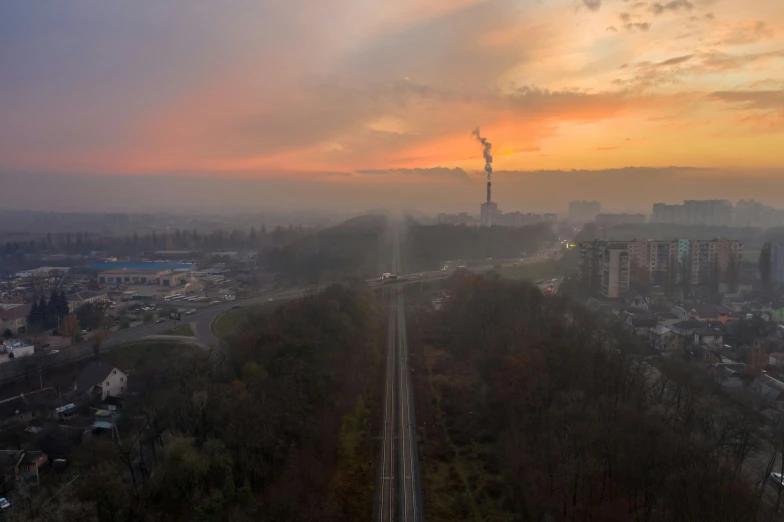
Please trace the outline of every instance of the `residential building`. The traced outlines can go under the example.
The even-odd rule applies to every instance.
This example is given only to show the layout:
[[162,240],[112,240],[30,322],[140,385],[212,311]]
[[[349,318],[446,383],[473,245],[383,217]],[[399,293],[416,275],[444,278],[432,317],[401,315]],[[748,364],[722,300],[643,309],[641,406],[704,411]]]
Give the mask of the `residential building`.
[[595,221],[596,217],[601,211],[601,203],[597,201],[572,201],[569,204],[568,220],[574,222],[590,222]]
[[581,242],[580,247],[581,258],[580,263],[581,275],[588,285],[598,289],[602,296],[609,298],[618,298],[626,294],[629,289],[630,256],[627,242],[606,241]]
[[36,483],[40,482],[39,469],[48,463],[48,457],[43,451],[9,450],[4,450],[0,452],[0,479],[2,479],[4,485],[10,485],[20,480],[32,481]]
[[95,304],[106,303],[108,300],[108,296],[106,292],[84,290],[67,296],[69,310],[72,314],[81,307],[87,304]]
[[57,392],[52,388],[45,388],[42,390],[23,394],[0,401],[0,424],[23,423],[38,417],[48,417],[50,412],[50,404],[58,398]]
[[733,265],[738,266],[742,253],[742,245],[741,241],[722,238],[709,240],[692,240],[690,246],[690,253],[687,259],[690,263],[691,284],[700,284],[708,282],[717,268],[722,273]]
[[772,280],[778,283],[784,283],[784,244],[771,245],[771,276]]
[[694,226],[730,226],[733,222],[733,206],[728,200],[687,200],[681,205],[671,205],[660,203],[654,204],[651,219],[651,223],[663,223]]
[[109,396],[116,396],[121,395],[127,391],[128,381],[127,375],[115,367],[96,361],[92,361],[85,367],[76,379],[74,387],[75,391],[88,395],[101,400],[105,400]]
[[734,225],[737,227],[747,227],[768,228],[781,226],[784,222],[784,211],[765,205],[753,200],[741,200],[736,203],[734,211]]
[[630,224],[644,224],[646,221],[646,216],[642,214],[606,213],[598,213],[595,218],[596,225],[607,227]]
[[762,407],[775,409],[779,411],[784,411],[784,383],[766,374],[761,374],[754,379],[749,389],[758,396]]
[[31,309],[32,304],[12,304],[8,305],[0,305],[0,335],[8,329],[15,335],[26,332],[26,321]]

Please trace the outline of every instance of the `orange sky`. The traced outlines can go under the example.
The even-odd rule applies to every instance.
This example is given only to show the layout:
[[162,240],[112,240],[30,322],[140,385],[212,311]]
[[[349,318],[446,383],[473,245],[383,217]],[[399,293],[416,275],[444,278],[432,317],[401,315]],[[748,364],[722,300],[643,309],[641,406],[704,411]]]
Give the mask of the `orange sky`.
[[478,125],[494,145],[496,170],[589,169],[674,165],[726,169],[782,169],[784,161],[784,6],[772,0],[601,0],[454,0],[416,1],[338,0],[270,2],[243,0],[210,3],[182,0],[109,3],[97,0],[73,0],[41,7],[36,2],[10,0],[0,3],[0,31],[6,42],[0,50],[0,170],[104,175],[196,172],[241,178],[294,176],[346,183],[364,175],[357,171],[443,167],[481,170],[481,150],[469,133]]

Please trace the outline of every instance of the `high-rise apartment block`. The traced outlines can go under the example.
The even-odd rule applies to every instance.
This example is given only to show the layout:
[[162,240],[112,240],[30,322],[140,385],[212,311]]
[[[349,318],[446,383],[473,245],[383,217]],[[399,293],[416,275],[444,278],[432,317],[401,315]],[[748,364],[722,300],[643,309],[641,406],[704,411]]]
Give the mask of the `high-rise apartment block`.
[[595,220],[597,215],[601,212],[601,203],[596,201],[573,201],[569,203],[569,221],[576,222],[591,222]]
[[643,214],[609,213],[598,213],[595,218],[596,225],[606,227],[630,224],[646,224],[646,216]]
[[[629,291],[629,273],[642,270],[647,273],[647,280],[653,285],[664,285],[668,282],[681,282],[688,276],[690,284],[701,284],[707,282],[717,269],[724,274],[733,264],[738,265],[742,252],[742,245],[740,241],[720,238],[711,240],[661,240],[639,239],[627,241],[601,241],[585,242],[580,244],[581,259],[580,266],[583,280],[591,286],[600,290],[601,294],[606,297],[618,297]],[[784,277],[784,246],[781,248],[782,277]]]
[[733,224],[733,208],[732,203],[726,200],[687,200],[681,205],[672,205],[661,203],[654,204],[651,219],[651,223],[663,223],[696,226],[729,226]]

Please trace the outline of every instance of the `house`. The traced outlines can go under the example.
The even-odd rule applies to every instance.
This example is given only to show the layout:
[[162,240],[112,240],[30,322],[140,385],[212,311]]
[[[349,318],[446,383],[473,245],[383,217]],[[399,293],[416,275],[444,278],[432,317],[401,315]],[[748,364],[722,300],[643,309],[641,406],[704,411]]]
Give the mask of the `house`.
[[672,331],[667,325],[660,324],[648,331],[648,343],[656,350],[662,352],[670,352],[677,351],[686,345],[683,341],[684,337]]
[[654,315],[637,315],[631,314],[626,317],[625,325],[632,330],[637,336],[647,338],[650,331],[658,325],[658,318]]
[[12,484],[21,479],[26,480],[32,480],[39,484],[40,480],[39,470],[48,462],[48,457],[43,451],[9,450],[0,451],[0,472],[4,485]]
[[57,399],[57,392],[52,388],[47,388],[38,391],[21,395],[0,401],[0,424],[23,423],[38,417],[47,417],[50,411],[49,403]]
[[724,336],[722,332],[713,328],[702,328],[694,330],[694,344],[703,345],[715,349],[720,348],[723,344],[723,338]]
[[708,304],[697,304],[692,307],[689,312],[689,316],[694,320],[702,322],[718,321],[719,314],[716,306]]
[[96,361],[92,361],[84,368],[75,381],[74,389],[78,392],[103,401],[109,396],[114,396],[123,394],[127,390],[128,382],[127,375],[115,367]]
[[751,378],[745,372],[746,365],[742,363],[736,363],[720,363],[712,365],[710,372],[714,380],[721,386],[727,388],[741,388]]
[[670,325],[670,329],[676,334],[683,335],[692,336],[697,329],[704,328],[704,324],[697,321],[689,320],[687,321],[681,321]]
[[784,411],[784,383],[766,374],[763,374],[756,377],[748,389],[755,394],[761,402],[764,407],[774,408],[779,411]]
[[32,306],[31,304],[20,304],[16,305],[4,305],[0,310],[0,334],[8,330],[15,335],[26,332],[26,321]]
[[693,345],[687,349],[687,356],[691,361],[707,365],[713,365],[722,362],[720,355],[719,355],[712,351],[710,347],[705,345]]
[[689,313],[684,307],[678,306],[673,306],[670,310],[670,312],[677,316],[680,320],[684,321],[689,320]]
[[108,301],[108,296],[106,292],[84,290],[67,296],[69,310],[72,314],[81,307],[87,304],[93,304],[104,303]]
[[743,312],[749,307],[749,302],[743,298],[742,294],[726,294],[723,298],[722,305],[727,308],[730,312],[737,313]]

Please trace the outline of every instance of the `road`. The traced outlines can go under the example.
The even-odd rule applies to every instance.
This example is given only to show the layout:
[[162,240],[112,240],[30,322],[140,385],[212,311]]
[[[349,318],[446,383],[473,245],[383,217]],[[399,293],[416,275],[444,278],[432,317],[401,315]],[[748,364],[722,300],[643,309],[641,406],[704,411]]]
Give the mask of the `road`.
[[[182,320],[194,324],[194,333],[201,344],[208,346],[218,346],[220,342],[212,331],[212,324],[217,317],[237,306],[252,306],[266,303],[270,301],[285,301],[302,298],[309,293],[318,292],[326,286],[324,284],[284,291],[272,292],[250,298],[216,304],[199,310],[191,316],[182,315]],[[41,368],[49,368],[59,366],[73,360],[91,357],[93,352],[93,345],[89,340],[61,350],[56,354],[33,358],[24,358],[0,364],[0,383],[21,377],[28,373],[37,374]],[[158,335],[179,325],[180,321],[166,320],[160,323],[149,323],[111,333],[101,344],[103,350],[114,348],[121,345],[140,341],[151,336]],[[446,270],[429,271],[402,275],[394,286],[399,286],[449,278],[457,269],[451,268]],[[486,272],[498,268],[498,263],[471,267],[464,269],[473,272]],[[393,260],[394,273],[402,274],[399,258],[399,249],[397,249],[397,261]],[[367,282],[372,288],[384,286],[385,282],[370,278]],[[541,253],[521,263],[538,262]],[[501,263],[500,266],[512,266],[520,261],[512,263]]]
[[[379,486],[376,517],[380,522],[415,522],[422,519],[421,493],[420,489],[415,417],[412,405],[413,395],[409,375],[404,285],[395,285],[390,289],[388,342],[385,373],[385,384],[383,414],[383,434],[381,446],[378,482]],[[399,235],[395,234],[394,241],[392,270],[396,273],[402,272],[400,264]]]

